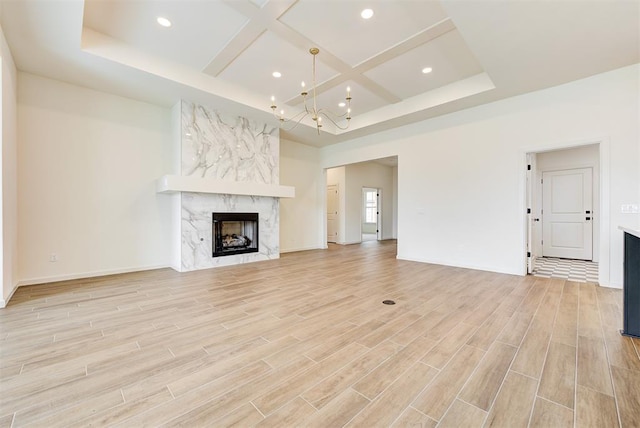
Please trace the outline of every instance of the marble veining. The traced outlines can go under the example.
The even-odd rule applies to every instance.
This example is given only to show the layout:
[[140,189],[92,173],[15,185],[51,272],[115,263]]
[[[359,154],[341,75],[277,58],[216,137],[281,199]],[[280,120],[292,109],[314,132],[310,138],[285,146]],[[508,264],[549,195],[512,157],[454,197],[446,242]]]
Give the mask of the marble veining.
[[264,124],[259,124],[242,117],[226,116],[209,107],[182,100],[181,110],[182,144],[182,175],[188,176],[192,175],[226,181],[235,181],[271,184],[279,184],[279,134],[277,128]]
[[[188,271],[279,258],[279,198],[268,197],[182,192],[180,200],[181,208],[181,271]],[[277,128],[253,122],[245,118],[225,116],[209,107],[182,100],[181,107],[181,131],[182,175],[214,179],[224,181],[247,182],[265,184],[279,184],[279,133]],[[257,212],[259,216],[259,251],[255,253],[239,254],[212,258],[212,212]]]

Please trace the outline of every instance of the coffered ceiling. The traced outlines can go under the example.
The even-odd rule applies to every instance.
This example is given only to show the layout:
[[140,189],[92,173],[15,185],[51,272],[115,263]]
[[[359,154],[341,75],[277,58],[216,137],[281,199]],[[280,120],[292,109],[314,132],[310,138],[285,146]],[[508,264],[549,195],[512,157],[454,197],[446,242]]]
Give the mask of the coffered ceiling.
[[[288,117],[303,109],[300,82],[312,83],[312,47],[318,47],[316,74],[318,104],[340,115],[346,111],[338,104],[344,100],[347,86],[351,88],[353,118],[347,131],[326,122],[319,136],[310,117],[292,129],[286,124],[282,136],[314,145],[322,146],[504,98],[564,83],[639,62],[639,25],[640,5],[639,1],[444,0],[167,0],[2,0],[2,26],[18,68],[25,71],[169,107],[182,98],[210,104],[228,112],[278,124],[270,108],[272,95]],[[166,29],[155,22],[159,16],[169,19],[172,25]],[[373,12],[371,19],[362,19],[361,12],[369,7]],[[340,127],[347,122],[336,120]]]

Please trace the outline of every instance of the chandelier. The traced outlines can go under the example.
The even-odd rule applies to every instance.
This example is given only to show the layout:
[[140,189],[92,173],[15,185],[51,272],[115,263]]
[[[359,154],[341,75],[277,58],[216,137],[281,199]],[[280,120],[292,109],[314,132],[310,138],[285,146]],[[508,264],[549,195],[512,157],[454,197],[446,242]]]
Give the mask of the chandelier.
[[[277,107],[274,96],[271,97],[271,108],[274,115],[280,122],[281,126],[291,124],[289,130],[294,128],[304,119],[309,115],[314,122],[319,135],[322,127],[323,118],[329,121],[339,129],[344,130],[348,128],[351,118],[351,109],[350,105],[351,99],[351,90],[347,86],[344,106],[347,108],[344,114],[335,113],[327,109],[317,107],[316,94],[316,57],[320,51],[317,47],[313,47],[308,50],[312,56],[312,77],[311,100],[308,100],[308,93],[304,80],[301,84],[302,89],[300,94],[303,98],[304,110],[290,118],[285,118],[283,109],[277,114]],[[341,126],[338,122],[346,118],[346,125]]]

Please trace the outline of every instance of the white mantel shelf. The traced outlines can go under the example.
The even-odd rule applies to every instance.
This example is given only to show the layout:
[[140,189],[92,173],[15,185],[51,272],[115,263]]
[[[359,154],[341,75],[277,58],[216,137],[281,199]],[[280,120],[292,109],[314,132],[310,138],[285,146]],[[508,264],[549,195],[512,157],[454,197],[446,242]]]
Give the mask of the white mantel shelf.
[[295,187],[289,186],[262,184],[258,183],[240,182],[222,181],[190,176],[164,175],[157,181],[157,193],[164,193],[188,192],[199,193],[226,194],[236,195],[259,196],[281,198],[291,198],[295,197]]

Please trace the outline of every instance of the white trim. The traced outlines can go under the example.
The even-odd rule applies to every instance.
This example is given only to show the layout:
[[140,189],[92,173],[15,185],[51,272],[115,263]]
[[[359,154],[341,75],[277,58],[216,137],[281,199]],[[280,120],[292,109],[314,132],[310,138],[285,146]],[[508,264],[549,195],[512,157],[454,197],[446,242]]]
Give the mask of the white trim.
[[17,290],[19,286],[19,284],[18,284],[14,286],[12,290],[9,294],[6,299],[0,299],[0,309],[1,309],[5,308]]
[[444,260],[434,259],[412,258],[407,258],[397,254],[396,259],[400,260],[432,264],[436,265],[440,265],[452,267],[457,267],[467,269],[483,271],[495,273],[514,275],[525,276],[525,274],[521,274],[519,273],[504,267],[461,264],[458,263],[454,264]]
[[48,277],[33,278],[19,281],[17,287],[42,284],[71,280],[90,278],[104,276],[126,273],[137,272],[159,269],[170,268],[175,270],[175,267],[171,265],[155,265],[151,266],[135,267],[117,269],[111,269],[107,270],[72,274],[61,275]]
[[355,241],[350,241],[336,242],[336,244],[341,245],[346,245],[361,244],[362,242],[361,240],[357,240]]
[[611,282],[610,270],[611,266],[611,257],[610,244],[611,240],[610,219],[610,155],[610,142],[608,137],[603,137],[599,145],[600,171],[600,202],[601,206],[600,221],[600,247],[599,270],[598,281],[601,286],[609,287],[622,288],[622,284],[615,284]]
[[308,247],[300,247],[288,249],[281,249],[280,252],[281,254],[286,253],[315,250],[322,250],[327,249],[327,246],[310,246]]

